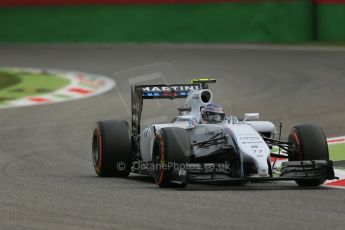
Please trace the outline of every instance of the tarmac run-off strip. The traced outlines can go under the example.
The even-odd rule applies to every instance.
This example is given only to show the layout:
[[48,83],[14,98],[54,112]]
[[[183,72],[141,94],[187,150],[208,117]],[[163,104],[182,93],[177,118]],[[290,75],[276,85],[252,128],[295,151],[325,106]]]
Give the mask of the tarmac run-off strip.
[[65,71],[46,69],[42,70],[38,69],[20,68],[22,70],[33,72],[40,72],[44,71],[50,73],[55,74],[70,81],[68,85],[55,91],[47,93],[31,96],[24,97],[19,99],[6,102],[6,105],[1,105],[0,108],[7,108],[25,106],[29,106],[38,105],[68,101],[81,99],[98,95],[106,92],[112,89],[115,85],[115,81],[105,76],[93,74],[79,72],[73,71]]

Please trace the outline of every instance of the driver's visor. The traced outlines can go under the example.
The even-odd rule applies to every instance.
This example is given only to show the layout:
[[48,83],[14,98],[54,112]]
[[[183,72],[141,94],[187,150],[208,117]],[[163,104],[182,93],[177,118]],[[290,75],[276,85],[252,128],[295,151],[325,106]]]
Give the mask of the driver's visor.
[[225,113],[221,113],[207,112],[206,117],[207,117],[206,119],[210,122],[219,122],[223,121],[225,117]]

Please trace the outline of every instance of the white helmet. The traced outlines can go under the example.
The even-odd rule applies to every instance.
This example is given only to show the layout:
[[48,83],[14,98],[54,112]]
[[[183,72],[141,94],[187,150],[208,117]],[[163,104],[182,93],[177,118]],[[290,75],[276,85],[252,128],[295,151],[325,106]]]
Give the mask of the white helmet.
[[201,111],[201,116],[202,120],[207,122],[210,123],[219,123],[223,121],[225,117],[225,113],[222,107],[216,104],[208,104],[208,105],[202,108]]

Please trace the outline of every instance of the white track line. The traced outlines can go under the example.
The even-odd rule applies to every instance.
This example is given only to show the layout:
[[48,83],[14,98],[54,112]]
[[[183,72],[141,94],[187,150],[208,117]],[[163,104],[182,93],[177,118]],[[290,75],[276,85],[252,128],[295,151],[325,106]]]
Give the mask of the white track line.
[[12,68],[1,68],[6,69],[18,71],[23,71],[35,73],[50,73],[66,79],[70,81],[70,84],[65,87],[49,93],[41,94],[33,96],[30,96],[11,101],[7,101],[6,104],[0,105],[0,109],[5,108],[9,108],[25,106],[29,106],[47,104],[76,100],[90,97],[98,95],[106,92],[110,90],[115,87],[115,81],[107,77],[100,75],[79,72],[73,71],[63,71],[51,69],[46,69],[20,68],[16,68],[10,67]]

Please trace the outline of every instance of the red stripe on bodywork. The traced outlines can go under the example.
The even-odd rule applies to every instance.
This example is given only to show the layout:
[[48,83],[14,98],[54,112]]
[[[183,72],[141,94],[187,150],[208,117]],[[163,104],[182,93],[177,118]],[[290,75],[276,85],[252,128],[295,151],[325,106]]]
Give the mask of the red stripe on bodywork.
[[271,162],[278,161],[288,160],[288,158],[279,158],[271,157]]

